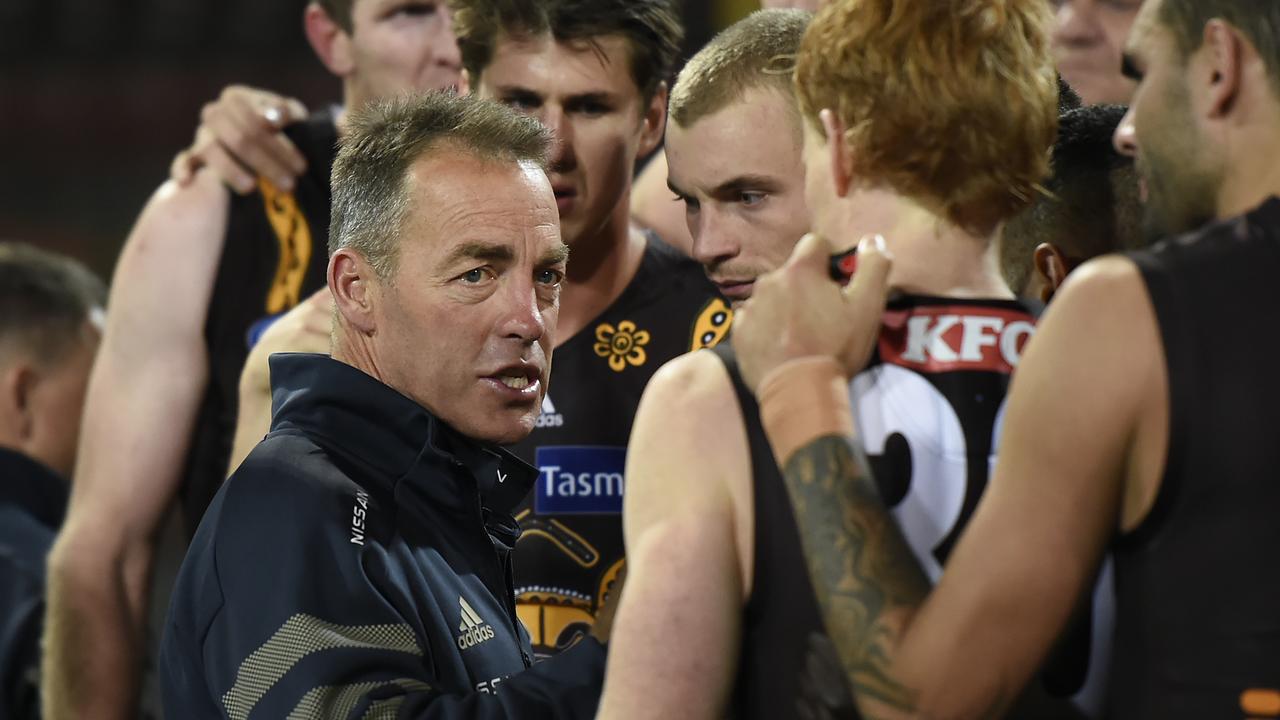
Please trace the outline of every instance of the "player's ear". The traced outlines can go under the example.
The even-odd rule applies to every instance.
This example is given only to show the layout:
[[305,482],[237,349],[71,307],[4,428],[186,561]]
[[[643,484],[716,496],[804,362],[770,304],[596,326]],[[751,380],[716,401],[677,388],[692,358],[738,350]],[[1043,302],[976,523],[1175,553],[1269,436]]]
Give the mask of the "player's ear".
[[340,78],[345,78],[354,71],[354,61],[350,35],[317,2],[310,2],[304,13],[304,29],[308,40],[318,57],[329,71]]
[[644,111],[641,139],[637,151],[637,160],[648,156],[657,148],[663,137],[667,118],[668,85],[663,81],[658,86]]
[[1068,266],[1066,260],[1060,251],[1053,245],[1049,243],[1041,243],[1034,249],[1033,260],[1035,271],[1042,279],[1041,300],[1047,303],[1065,281],[1068,273]]
[[820,111],[819,115],[826,138],[826,145],[833,189],[837,197],[844,198],[849,194],[852,178],[852,160],[849,156],[845,135],[845,126],[832,110],[828,108]]
[[1197,73],[1193,67],[1189,68],[1190,82],[1208,82],[1206,97],[1209,103],[1206,112],[1210,117],[1221,118],[1230,113],[1239,94],[1242,80],[1242,62],[1246,44],[1238,29],[1219,19],[1213,19],[1206,23],[1204,30],[1203,47],[1205,65],[1202,72]]
[[376,330],[375,310],[380,286],[372,265],[359,253],[349,248],[340,248],[332,255],[327,270],[327,282],[334,299],[335,307],[339,316],[345,324],[364,335],[373,335]]
[[34,421],[31,394],[37,380],[36,374],[30,364],[24,358],[20,357],[0,373],[0,436],[20,445],[28,441],[34,426]]

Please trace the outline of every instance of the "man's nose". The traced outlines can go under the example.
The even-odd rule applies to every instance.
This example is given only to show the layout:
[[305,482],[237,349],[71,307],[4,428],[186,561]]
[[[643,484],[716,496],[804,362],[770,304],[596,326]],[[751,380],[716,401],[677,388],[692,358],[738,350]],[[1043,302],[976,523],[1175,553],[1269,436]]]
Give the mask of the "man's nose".
[[740,241],[729,228],[723,213],[711,203],[703,203],[701,211],[690,229],[693,240],[692,253],[695,259],[709,269],[737,255],[740,249]]
[[501,337],[518,340],[528,345],[541,339],[546,330],[543,307],[533,281],[514,283],[503,296],[504,307],[499,329]]
[[1126,157],[1137,158],[1138,146],[1134,121],[1134,112],[1131,106],[1117,127],[1113,137],[1113,144],[1117,152]]
[[550,155],[550,166],[554,169],[565,169],[570,168],[574,165],[573,140],[573,128],[566,113],[560,108],[548,108],[538,118],[551,132],[553,137]]

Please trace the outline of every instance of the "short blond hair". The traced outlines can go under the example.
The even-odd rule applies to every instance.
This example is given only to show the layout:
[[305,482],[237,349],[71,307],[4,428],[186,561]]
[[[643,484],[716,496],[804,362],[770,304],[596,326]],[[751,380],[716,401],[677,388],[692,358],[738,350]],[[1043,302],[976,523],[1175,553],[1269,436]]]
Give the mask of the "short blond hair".
[[804,37],[796,69],[796,91],[802,113],[822,133],[819,111],[829,107],[843,123],[855,175],[864,180],[888,185],[892,190],[932,208],[958,226],[984,235],[1031,203],[1047,175],[1057,124],[1057,82],[1049,47],[1052,12],[1045,0],[831,0],[816,16]]
[[689,61],[679,74],[671,93],[669,105],[670,120],[686,129],[702,118],[719,111],[741,98],[747,91],[759,88],[775,89],[789,97],[794,96],[791,72],[806,29],[813,16],[808,11],[789,9],[759,10],[721,32]]

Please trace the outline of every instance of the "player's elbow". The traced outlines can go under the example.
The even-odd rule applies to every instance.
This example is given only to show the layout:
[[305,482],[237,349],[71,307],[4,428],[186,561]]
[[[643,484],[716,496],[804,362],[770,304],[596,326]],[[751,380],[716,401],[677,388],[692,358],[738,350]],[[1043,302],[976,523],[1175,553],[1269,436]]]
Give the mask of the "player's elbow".
[[123,565],[127,555],[126,545],[118,535],[89,532],[83,523],[68,523],[59,534],[48,556],[47,567],[51,596],[66,595],[70,597],[82,597],[107,588]]

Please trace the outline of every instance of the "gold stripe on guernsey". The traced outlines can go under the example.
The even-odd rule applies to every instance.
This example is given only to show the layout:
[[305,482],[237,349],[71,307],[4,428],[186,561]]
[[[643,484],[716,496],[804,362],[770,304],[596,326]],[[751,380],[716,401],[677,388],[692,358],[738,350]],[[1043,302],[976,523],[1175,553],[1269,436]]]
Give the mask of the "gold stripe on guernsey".
[[[417,692],[428,691],[432,688],[424,682],[410,679],[400,679],[392,681],[378,681],[336,686],[317,687],[308,692],[288,716],[288,720],[320,720],[330,718],[347,718],[363,697],[373,690],[389,687],[396,687],[406,692]],[[386,708],[397,709],[403,699],[402,695],[372,702],[363,717],[367,718],[384,716]],[[388,717],[396,716],[394,712]]]
[[292,192],[282,192],[265,178],[259,178],[258,186],[264,202],[265,212],[278,241],[279,249],[279,260],[275,275],[266,300],[266,313],[277,314],[291,309],[300,302],[302,285],[311,259],[313,243],[308,223]]
[[301,659],[315,653],[338,648],[366,648],[422,656],[423,652],[417,643],[411,628],[405,624],[353,626],[328,623],[310,615],[298,613],[294,615],[240,665],[233,687],[223,695],[222,702],[228,716],[233,720],[246,720],[256,705]]

